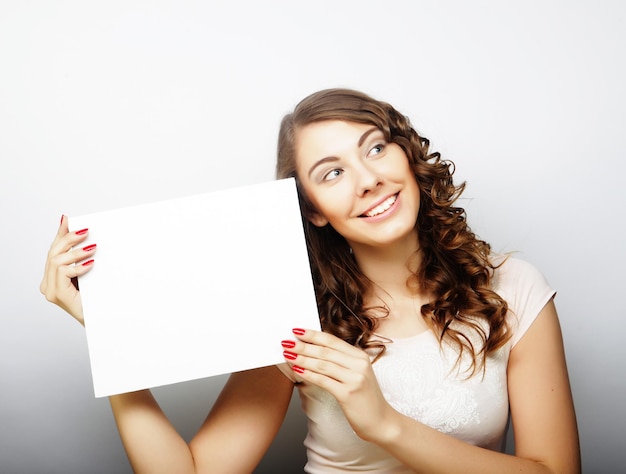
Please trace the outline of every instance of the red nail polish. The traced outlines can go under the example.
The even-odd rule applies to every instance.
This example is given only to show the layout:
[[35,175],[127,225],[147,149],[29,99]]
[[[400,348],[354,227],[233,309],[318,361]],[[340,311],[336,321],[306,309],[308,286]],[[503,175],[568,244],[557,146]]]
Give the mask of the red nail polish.
[[293,367],[292,365],[292,370],[297,373],[299,374],[303,374],[304,373],[304,369],[298,366],[294,365]]
[[294,353],[290,351],[283,351],[283,354],[285,358],[290,360],[294,360],[297,358],[297,354]]
[[63,221],[65,216],[63,215],[62,215],[60,220],[60,224],[58,225],[62,225]]
[[86,233],[87,233],[88,229],[86,228],[84,229],[82,229],[75,232],[78,235],[82,235]]
[[82,266],[84,266],[84,267],[92,265],[95,262],[93,261],[95,260],[91,259],[87,261],[86,260],[83,264],[82,262]]
[[90,244],[92,245],[85,246],[82,250],[86,252],[90,251],[96,248],[96,244]]
[[305,334],[305,330],[300,328],[295,328],[291,330],[296,335],[301,336]]
[[290,340],[283,340],[281,343],[282,347],[287,348],[291,348],[295,347],[295,342]]

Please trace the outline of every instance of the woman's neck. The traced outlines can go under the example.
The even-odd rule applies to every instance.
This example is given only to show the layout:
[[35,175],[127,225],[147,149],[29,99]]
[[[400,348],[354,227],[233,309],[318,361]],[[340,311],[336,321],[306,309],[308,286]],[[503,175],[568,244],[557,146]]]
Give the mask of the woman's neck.
[[376,332],[380,336],[390,338],[405,338],[424,332],[429,328],[428,324],[421,315],[421,307],[429,301],[429,296],[421,293],[417,285],[410,287],[407,283],[419,268],[422,261],[422,255],[415,239],[412,245],[398,245],[382,248],[353,248],[354,255],[360,270],[374,283],[370,293],[364,297],[365,306],[376,307],[382,306],[386,308],[385,316],[379,319]]
[[407,281],[411,275],[414,275],[421,265],[422,257],[416,238],[411,240],[385,247],[353,246],[353,252],[360,270],[374,285],[384,292],[395,294],[405,294],[410,292],[407,286]]

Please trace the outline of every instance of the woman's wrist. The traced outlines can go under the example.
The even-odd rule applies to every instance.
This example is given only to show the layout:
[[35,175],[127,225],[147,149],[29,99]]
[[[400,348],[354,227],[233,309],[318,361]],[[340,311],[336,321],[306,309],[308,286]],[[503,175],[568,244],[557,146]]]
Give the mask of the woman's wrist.
[[390,406],[388,405],[380,422],[373,428],[372,433],[363,436],[363,439],[384,448],[395,444],[400,438],[402,434],[402,425],[405,417]]

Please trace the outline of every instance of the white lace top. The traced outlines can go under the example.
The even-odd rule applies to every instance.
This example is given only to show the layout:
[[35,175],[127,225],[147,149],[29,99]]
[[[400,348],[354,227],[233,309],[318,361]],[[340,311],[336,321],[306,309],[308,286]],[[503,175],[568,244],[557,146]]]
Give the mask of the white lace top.
[[[492,287],[509,303],[509,315],[514,334],[508,344],[488,359],[484,376],[481,371],[471,378],[453,368],[457,355],[453,347],[445,346],[442,351],[435,335],[429,331],[408,338],[396,339],[389,343],[383,356],[372,365],[384,396],[396,410],[442,432],[472,444],[499,451],[503,451],[508,413],[507,380],[506,375],[509,352],[530,326],[543,307],[555,293],[540,273],[531,265],[519,259],[510,258],[496,271]],[[308,419],[308,434],[304,443],[307,449],[308,462],[304,470],[309,473],[334,473],[357,472],[382,473],[406,473],[411,471],[382,449],[357,437],[345,418],[336,400],[328,392],[305,383],[297,383],[302,404]],[[292,380],[298,381],[286,364],[278,367]]]

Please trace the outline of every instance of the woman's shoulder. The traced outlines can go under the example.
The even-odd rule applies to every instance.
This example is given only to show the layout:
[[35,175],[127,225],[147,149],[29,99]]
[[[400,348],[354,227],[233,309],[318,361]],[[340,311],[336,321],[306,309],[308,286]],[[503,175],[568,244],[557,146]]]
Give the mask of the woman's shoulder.
[[491,286],[508,304],[514,335],[512,342],[513,346],[520,339],[545,305],[556,293],[543,274],[535,265],[523,259],[510,255],[496,255],[491,260],[495,268]]
[[496,291],[501,290],[522,289],[519,287],[536,286],[549,286],[544,274],[533,264],[523,259],[511,254],[495,254],[490,257],[491,263],[495,268],[492,280],[492,286]]

